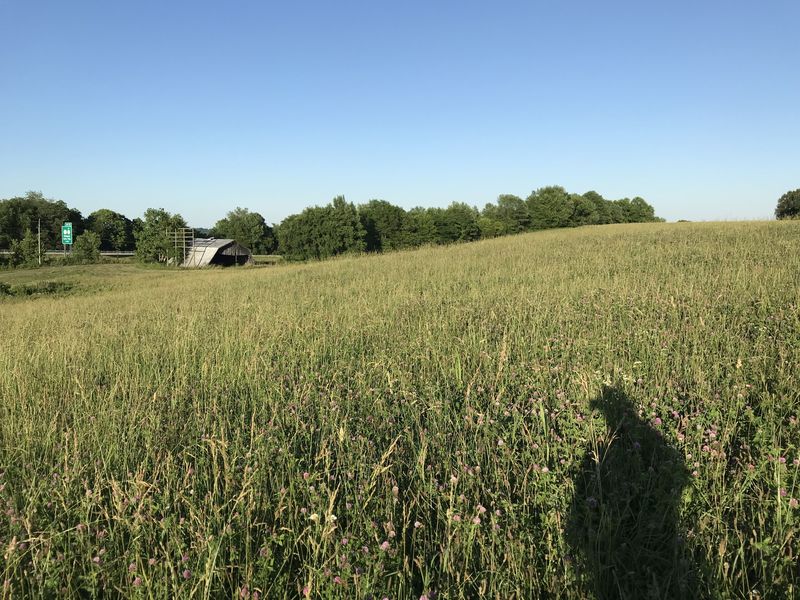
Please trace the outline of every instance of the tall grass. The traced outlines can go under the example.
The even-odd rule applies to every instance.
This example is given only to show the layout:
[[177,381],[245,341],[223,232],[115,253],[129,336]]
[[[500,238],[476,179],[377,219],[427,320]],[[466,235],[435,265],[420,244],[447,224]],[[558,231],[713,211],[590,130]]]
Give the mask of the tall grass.
[[544,232],[466,245],[273,268],[178,272],[110,265],[61,271],[76,285],[67,296],[0,299],[0,597],[111,596],[142,597],[486,598],[576,597],[797,597],[800,578],[800,226],[796,223],[613,226]]

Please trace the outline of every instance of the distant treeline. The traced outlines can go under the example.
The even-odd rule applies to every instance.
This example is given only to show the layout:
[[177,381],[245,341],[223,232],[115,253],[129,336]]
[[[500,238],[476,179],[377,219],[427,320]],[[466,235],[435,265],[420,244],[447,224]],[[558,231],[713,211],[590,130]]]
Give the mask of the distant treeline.
[[[310,207],[271,227],[259,213],[238,207],[208,230],[198,229],[198,235],[236,239],[257,254],[279,253],[293,260],[322,259],[345,253],[376,252],[483,239],[536,230],[599,224],[661,221],[643,198],[605,200],[599,193],[571,194],[558,185],[535,190],[525,199],[512,195],[502,195],[481,210],[458,201],[445,208],[415,208],[407,210],[383,200],[376,200],[357,206],[338,196],[329,205]],[[40,192],[30,192],[23,196],[0,201],[0,250],[11,250],[17,264],[30,262],[40,218],[43,249],[62,249],[60,231],[63,222],[72,222],[76,240],[85,234],[82,247],[106,251],[135,251],[140,259],[147,261],[165,261],[175,254],[165,231],[188,226],[182,216],[159,209],[148,209],[142,218],[129,219],[123,214],[107,209],[100,209],[85,217],[62,201],[46,199]]]

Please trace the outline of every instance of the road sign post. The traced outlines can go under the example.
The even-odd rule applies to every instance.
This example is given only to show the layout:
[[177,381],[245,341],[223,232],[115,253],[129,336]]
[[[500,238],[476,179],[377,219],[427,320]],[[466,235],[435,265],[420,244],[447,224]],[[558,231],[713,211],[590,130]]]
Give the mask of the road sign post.
[[64,247],[64,251],[65,257],[67,252],[67,245],[73,245],[73,231],[71,222],[65,222],[62,226],[61,230],[62,238],[62,244]]

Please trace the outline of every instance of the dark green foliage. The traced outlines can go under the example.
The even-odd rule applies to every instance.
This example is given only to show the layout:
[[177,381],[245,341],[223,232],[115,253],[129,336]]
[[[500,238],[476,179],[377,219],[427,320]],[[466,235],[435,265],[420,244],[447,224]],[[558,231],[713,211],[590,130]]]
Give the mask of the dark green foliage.
[[575,226],[594,225],[599,223],[600,217],[595,203],[590,199],[580,195],[574,194],[571,197],[573,204],[573,212],[571,224]]
[[595,191],[590,191],[583,194],[583,198],[589,201],[594,205],[597,217],[596,224],[608,224],[612,223],[611,211],[609,206],[609,202],[604,199],[600,194]]
[[420,207],[415,207],[408,211],[406,223],[406,235],[410,245],[416,247],[435,243],[436,237],[436,227],[432,216],[427,209]]
[[80,234],[83,229],[83,220],[80,212],[67,206],[63,201],[45,199],[41,192],[29,192],[23,197],[16,197],[5,200],[0,200],[0,249],[11,249],[12,241],[22,239],[26,231],[37,232],[38,220],[41,219],[42,250],[61,249],[61,225],[65,222],[72,222],[74,235]]
[[497,237],[508,234],[505,224],[499,220],[494,215],[495,206],[488,203],[483,212],[478,218],[478,224],[482,240],[483,239],[488,239]]
[[229,213],[225,218],[217,222],[210,232],[212,237],[234,239],[251,250],[252,254],[270,254],[276,249],[276,240],[273,230],[266,222],[263,216],[256,212],[252,212],[244,208],[238,207]]
[[30,230],[26,230],[24,235],[21,240],[12,240],[11,245],[11,264],[14,266],[34,266],[38,264],[38,259],[39,255],[37,238]]
[[366,251],[397,250],[411,245],[408,234],[408,219],[406,211],[402,208],[383,200],[374,199],[364,205],[359,206],[358,210],[362,225],[365,231]]
[[287,218],[276,228],[281,253],[289,259],[326,258],[343,252],[367,250],[373,252],[417,247],[428,244],[446,244],[484,239],[533,230],[599,224],[657,221],[652,207],[640,198],[608,201],[594,191],[582,195],[570,194],[561,186],[549,186],[535,191],[525,200],[513,195],[500,195],[496,204],[488,203],[481,212],[465,203],[454,202],[446,208],[427,208],[417,207],[407,211],[386,201],[375,199],[358,208],[359,226],[354,226],[350,205],[338,198],[328,207],[314,207]]
[[574,200],[562,186],[549,186],[533,191],[526,201],[531,219],[531,228],[535,230],[565,227],[572,225],[572,218],[574,211]]
[[531,225],[531,216],[525,201],[515,195],[503,194],[498,197],[496,205],[487,204],[483,211],[483,215],[492,221],[498,223],[499,227],[495,225],[494,230],[501,230],[503,234],[509,234],[518,233],[529,230]]
[[12,285],[4,282],[0,282],[0,297],[7,296],[16,296],[20,297],[57,294],[69,291],[74,287],[74,284],[63,281],[37,281],[33,283]]
[[84,263],[91,263],[100,261],[101,236],[93,231],[86,231],[76,238],[72,250],[72,256],[76,261]]
[[288,258],[297,260],[314,259],[323,259],[349,252],[363,252],[366,248],[366,233],[356,210],[352,203],[347,203],[343,196],[338,196],[328,206],[308,208],[298,215],[292,215],[282,222],[277,231],[279,247],[282,254]]
[[132,221],[120,213],[107,209],[99,209],[88,216],[86,220],[86,229],[97,234],[100,239],[100,251],[126,251],[135,249]]
[[[231,211],[210,230],[195,229],[196,238],[210,236],[235,239],[256,254],[269,254],[277,250],[290,260],[322,259],[350,252],[397,250],[425,245],[465,242],[542,229],[600,224],[659,221],[650,205],[641,198],[609,201],[593,190],[582,195],[570,194],[561,186],[548,186],[532,192],[526,200],[511,194],[500,195],[495,203],[487,203],[482,212],[464,203],[455,202],[446,208],[414,208],[408,211],[384,200],[374,199],[357,208],[340,196],[327,205],[307,208],[301,213],[287,217],[281,224],[270,227],[262,215],[239,207]],[[61,224],[71,220],[76,238],[83,230],[83,221],[79,212],[66,206],[65,202],[46,200],[39,192],[28,192],[25,197],[0,201],[0,248],[14,249],[14,254],[3,261],[12,266],[32,263],[30,238],[23,242],[24,231],[35,231],[38,219],[42,218],[42,251],[61,248]],[[99,209],[86,219],[86,228],[99,236],[101,251],[127,250],[135,247],[138,258],[146,262],[163,262],[180,259],[168,233],[187,225],[180,215],[172,215],[163,209],[148,209],[144,219],[130,219],[109,209]]]
[[787,219],[795,219],[800,218],[800,189],[795,189],[797,190],[789,191],[782,195],[778,202],[775,212],[775,217],[780,220]]
[[176,261],[181,258],[176,251],[169,233],[187,226],[185,220],[178,214],[173,215],[163,209],[151,209],[146,210],[143,220],[134,226],[134,235],[136,242],[136,257],[143,262],[159,262]]
[[436,242],[442,244],[466,241],[473,241],[480,238],[480,229],[478,223],[479,212],[474,208],[463,203],[454,202],[445,209],[435,208],[429,210],[436,229]]

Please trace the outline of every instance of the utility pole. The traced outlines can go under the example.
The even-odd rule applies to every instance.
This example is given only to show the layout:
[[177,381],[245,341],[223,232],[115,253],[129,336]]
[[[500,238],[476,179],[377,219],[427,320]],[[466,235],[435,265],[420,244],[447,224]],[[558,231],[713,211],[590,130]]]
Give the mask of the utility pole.
[[41,238],[41,218],[39,218],[38,221],[37,233],[38,243],[38,263],[40,267],[42,263]]

